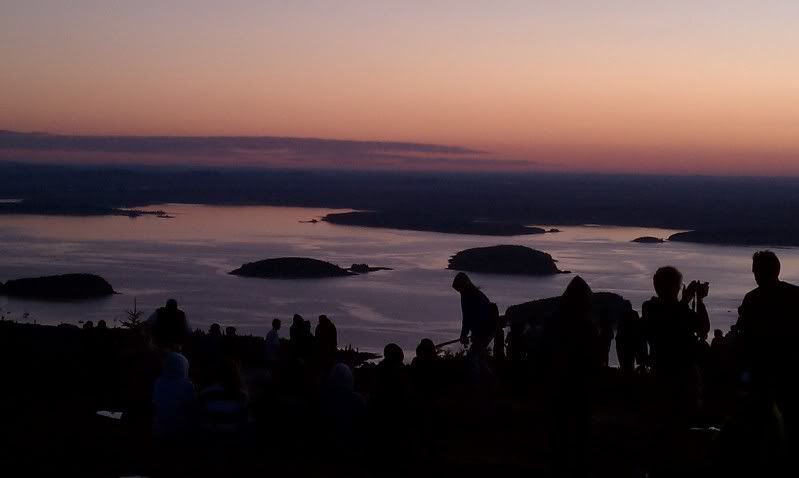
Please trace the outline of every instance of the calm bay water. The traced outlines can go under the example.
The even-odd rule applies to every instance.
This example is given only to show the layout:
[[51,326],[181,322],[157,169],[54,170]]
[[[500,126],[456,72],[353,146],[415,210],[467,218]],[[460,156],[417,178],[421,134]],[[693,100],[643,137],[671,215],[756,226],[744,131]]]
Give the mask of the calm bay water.
[[[265,334],[273,317],[283,318],[286,327],[295,311],[314,321],[322,312],[332,317],[339,331],[339,343],[373,351],[392,341],[411,351],[421,337],[428,336],[437,341],[455,338],[460,328],[459,297],[449,286],[454,273],[445,269],[449,257],[460,249],[505,243],[525,245],[551,253],[561,268],[583,276],[595,290],[616,291],[632,301],[636,308],[652,295],[651,276],[659,265],[672,264],[682,270],[686,280],[699,279],[712,282],[708,301],[713,327],[726,330],[736,317],[736,309],[746,291],[755,286],[750,271],[750,257],[755,248],[671,243],[648,245],[629,242],[641,235],[666,237],[675,231],[639,228],[594,226],[560,227],[562,233],[508,238],[456,235],[299,223],[334,211],[326,209],[269,207],[221,207],[170,204],[151,207],[168,211],[175,218],[0,216],[0,280],[70,272],[88,272],[103,275],[121,294],[106,299],[74,302],[46,302],[0,298],[0,308],[13,319],[52,323],[106,320],[113,327],[135,300],[147,314],[173,296],[187,313],[193,327],[206,328],[212,322],[236,326],[242,333]],[[346,266],[357,261],[396,269],[354,277],[308,280],[267,280],[231,276],[226,273],[245,262],[280,256],[309,256]],[[473,279],[503,311],[509,305],[560,294],[573,274],[542,278],[472,274]],[[799,249],[776,249],[783,263],[783,279],[799,283]]]

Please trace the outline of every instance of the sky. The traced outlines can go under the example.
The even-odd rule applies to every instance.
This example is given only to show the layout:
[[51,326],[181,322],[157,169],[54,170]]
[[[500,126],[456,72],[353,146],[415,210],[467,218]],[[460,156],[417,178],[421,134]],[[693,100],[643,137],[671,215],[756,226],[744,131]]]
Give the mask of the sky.
[[[318,138],[364,142],[401,142],[452,147],[456,157],[403,152],[404,160],[374,163],[374,153],[355,161],[329,154],[324,163],[333,168],[340,162],[365,168],[521,169],[567,171],[743,175],[799,175],[799,2],[792,0],[593,1],[427,0],[381,1],[229,1],[0,0],[0,129],[21,132],[35,131],[67,136],[252,136]],[[209,156],[132,151],[14,149],[0,141],[0,159],[22,159],[202,162],[275,164],[274,150],[215,152]],[[301,164],[303,147],[292,153]]]

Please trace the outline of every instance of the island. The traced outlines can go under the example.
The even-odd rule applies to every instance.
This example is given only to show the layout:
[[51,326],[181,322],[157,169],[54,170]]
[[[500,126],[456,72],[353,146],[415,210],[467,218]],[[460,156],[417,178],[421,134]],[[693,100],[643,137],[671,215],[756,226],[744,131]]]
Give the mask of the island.
[[355,273],[359,274],[363,274],[377,271],[388,270],[393,270],[392,268],[386,267],[372,267],[365,263],[361,264],[357,264],[353,263],[349,269],[349,271]]
[[449,215],[424,214],[416,211],[409,212],[387,211],[353,211],[355,212],[332,213],[323,217],[324,221],[331,224],[353,226],[445,233],[454,234],[504,236],[543,234],[546,230],[536,227],[527,226],[519,223],[486,221]]
[[245,264],[228,274],[247,277],[289,279],[306,278],[324,278],[350,276],[355,274],[337,265],[317,259],[300,257],[282,257],[262,260]]
[[669,237],[669,241],[724,245],[755,246],[764,246],[794,247],[799,245],[799,227],[795,226],[775,227],[756,226],[746,227],[722,228],[712,228],[676,233]]
[[516,245],[497,245],[497,246],[473,248],[461,251],[457,253],[449,259],[448,269],[472,272],[538,276],[559,274],[569,272],[559,270],[555,261],[550,254],[524,246]]
[[4,284],[0,284],[0,295],[26,298],[63,300],[99,298],[115,294],[113,287],[103,278],[97,275],[82,273],[67,274],[10,280]]
[[301,257],[282,257],[268,259],[244,264],[239,268],[229,272],[229,274],[247,277],[272,278],[285,279],[342,277],[363,274],[372,272],[393,269],[386,267],[372,267],[364,263],[353,263],[350,268],[343,268],[335,264],[317,259]]
[[664,239],[651,236],[643,236],[635,239],[630,242],[636,243],[647,244],[658,244],[663,243],[666,241]]

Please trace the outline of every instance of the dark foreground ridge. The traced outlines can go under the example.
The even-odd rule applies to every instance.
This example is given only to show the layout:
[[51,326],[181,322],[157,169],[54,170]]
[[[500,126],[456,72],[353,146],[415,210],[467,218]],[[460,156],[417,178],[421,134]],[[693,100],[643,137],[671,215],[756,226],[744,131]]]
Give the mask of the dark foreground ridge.
[[416,211],[410,212],[358,211],[354,212],[336,213],[326,215],[323,220],[331,224],[420,231],[457,234],[503,236],[542,234],[548,231],[541,228],[527,226],[517,223],[482,221],[466,218],[441,215],[428,215],[420,214]]
[[113,287],[103,278],[94,274],[76,273],[32,278],[26,278],[10,280],[4,284],[0,284],[0,295],[33,298],[66,300],[73,299],[84,299],[104,297],[115,294]]
[[267,259],[255,262],[247,263],[229,273],[229,274],[247,277],[272,278],[284,278],[288,279],[299,278],[317,278],[338,277],[354,275],[354,273],[328,262],[310,258],[294,257]]
[[630,242],[636,243],[647,244],[656,244],[665,243],[664,239],[651,236],[643,236],[635,239]]
[[455,254],[449,261],[448,269],[473,272],[524,275],[552,275],[566,272],[558,269],[551,255],[525,246],[513,245],[497,245],[497,246],[474,248],[461,251]]
[[[504,314],[464,272],[456,273],[451,286],[460,296],[462,325],[459,337],[439,344],[421,336],[412,362],[398,344],[386,344],[381,357],[339,347],[338,333],[332,318],[320,314],[316,326],[296,313],[287,327],[276,317],[265,337],[239,336],[235,327],[212,324],[206,332],[192,329],[187,315],[172,298],[146,319],[134,308],[118,329],[104,322],[48,327],[0,319],[0,372],[5,389],[0,396],[2,467],[17,476],[385,476],[685,477],[796,476],[799,439],[796,386],[796,313],[799,308],[799,287],[779,280],[780,262],[771,251],[757,251],[752,260],[755,288],[742,299],[737,322],[726,332],[716,329],[709,344],[710,320],[704,301],[710,292],[709,283],[686,278],[673,266],[660,267],[653,276],[654,296],[641,305],[641,314],[618,294],[594,292],[580,276],[573,277],[561,296],[540,299],[509,307]],[[608,361],[615,340],[618,369]],[[464,349],[441,350],[460,342]]]

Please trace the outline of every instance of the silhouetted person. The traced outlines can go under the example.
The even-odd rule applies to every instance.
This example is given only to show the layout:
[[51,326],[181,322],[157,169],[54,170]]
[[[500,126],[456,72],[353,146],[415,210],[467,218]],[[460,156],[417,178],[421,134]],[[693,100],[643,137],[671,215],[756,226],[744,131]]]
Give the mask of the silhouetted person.
[[332,461],[341,461],[346,462],[357,456],[361,450],[366,414],[366,402],[363,396],[355,391],[352,371],[346,364],[338,363],[331,370],[327,377],[321,401],[321,410],[323,425],[322,433],[325,438],[324,449],[330,448]]
[[92,330],[94,329],[94,325],[92,321],[85,321],[82,327],[83,330]]
[[97,325],[97,329],[102,330],[104,331],[108,329],[106,321],[101,319],[101,320],[98,321]]
[[314,354],[316,350],[316,339],[312,331],[312,325],[310,320],[304,320],[302,326],[302,334],[303,356],[309,358],[314,358]]
[[182,442],[188,439],[193,430],[195,415],[195,389],[189,378],[189,364],[187,359],[181,354],[177,352],[168,352],[163,363],[161,374],[154,384],[152,398],[154,411],[153,424],[153,432],[157,441]]
[[213,323],[209,328],[208,336],[212,337],[220,337],[222,336],[221,325],[217,323]]
[[272,327],[266,335],[265,342],[265,356],[267,363],[271,365],[278,361],[280,350],[280,340],[279,331],[281,327],[281,320],[276,318],[272,322]]
[[304,320],[302,316],[298,314],[294,314],[292,321],[289,331],[289,337],[290,341],[294,347],[299,348],[299,344],[302,342],[304,334],[303,327],[304,329]]
[[599,330],[592,320],[592,292],[588,284],[578,275],[569,284],[561,297],[557,312],[545,327],[543,344],[547,347],[546,362],[550,400],[552,411],[552,429],[554,460],[553,466],[556,474],[579,475],[587,471],[587,442],[590,430],[592,386],[602,365],[601,352],[604,346]]
[[641,336],[639,315],[632,307],[630,301],[624,301],[624,310],[620,318],[617,330],[616,339],[616,348],[620,369],[626,373],[630,373],[634,371],[636,362],[642,363],[642,349],[644,345]]
[[240,364],[241,358],[241,353],[239,341],[236,328],[232,326],[225,327],[225,334],[222,340],[223,352],[224,356]]
[[173,299],[169,299],[164,307],[157,309],[150,317],[148,321],[154,344],[159,348],[175,351],[180,351],[190,335],[190,329],[184,312],[178,308],[177,300]]
[[[706,337],[710,327],[708,315],[703,300],[708,294],[707,285],[694,281],[687,287],[682,286],[682,275],[675,267],[667,266],[657,270],[652,279],[657,296],[643,303],[641,324],[649,347],[649,361],[655,382],[655,432],[658,442],[652,449],[658,470],[666,472],[673,466],[674,457],[670,451],[682,440],[682,434],[686,432],[692,419],[698,410],[700,386],[699,357],[700,353],[699,341]],[[690,303],[696,300],[696,311],[692,310]]]
[[485,360],[487,348],[494,336],[498,323],[498,312],[497,308],[478,287],[474,285],[465,273],[459,272],[454,278],[452,286],[461,296],[462,324],[460,339],[463,344],[470,344],[467,354],[467,363],[470,369],[471,378],[478,381],[482,376],[490,373]]
[[609,313],[607,310],[603,310],[600,315],[599,324],[602,347],[600,351],[601,360],[604,367],[607,367],[609,363],[609,356],[614,337],[614,332]]
[[438,365],[439,360],[438,353],[432,340],[428,338],[424,338],[420,342],[416,349],[416,355],[412,361],[411,366],[411,374],[414,388],[418,394],[426,398],[434,394],[439,389],[438,385],[442,378],[440,375],[441,371]]
[[378,461],[395,460],[403,454],[399,451],[405,448],[406,444],[404,439],[408,424],[408,379],[404,362],[404,353],[398,345],[391,343],[384,347],[383,359],[379,362],[375,370],[375,381],[369,403],[372,420],[373,433],[378,433],[381,437],[380,442],[375,442],[373,450]]
[[494,359],[498,361],[502,361],[506,358],[505,347],[505,339],[506,341],[505,333],[503,327],[497,326],[494,333],[492,354]]
[[[649,346],[650,364],[656,377],[670,380],[678,378],[687,379],[686,374],[693,375],[697,362],[697,344],[700,338],[707,336],[710,327],[708,315],[704,303],[708,289],[695,281],[682,289],[682,298],[679,297],[682,280],[682,275],[675,267],[667,266],[657,270],[653,279],[654,286],[657,296],[643,303],[642,323],[645,337]],[[692,310],[689,304],[695,299],[697,311]]]
[[756,398],[765,408],[771,403],[776,404],[782,414],[790,441],[795,445],[799,440],[799,381],[796,376],[799,365],[799,348],[796,344],[799,333],[799,287],[779,280],[781,265],[776,255],[770,251],[759,251],[753,255],[752,268],[757,287],[745,295],[739,310],[739,318],[736,324],[740,341],[745,372],[751,379],[751,388]]
[[249,422],[249,413],[247,408],[248,398],[240,372],[239,364],[230,358],[224,357],[212,368],[210,384],[202,390],[199,395],[201,418],[201,425],[204,431],[214,437],[225,436],[240,437]]
[[315,330],[315,337],[320,363],[325,366],[332,365],[335,359],[337,348],[337,331],[335,326],[331,320],[325,315],[319,315],[318,324]]

